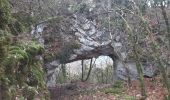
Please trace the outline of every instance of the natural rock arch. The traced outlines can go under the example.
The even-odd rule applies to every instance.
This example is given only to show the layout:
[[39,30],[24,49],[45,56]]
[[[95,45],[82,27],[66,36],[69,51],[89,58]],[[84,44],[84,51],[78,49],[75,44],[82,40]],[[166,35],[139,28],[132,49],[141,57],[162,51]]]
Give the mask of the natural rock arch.
[[[59,40],[57,40],[61,38],[67,43],[71,43],[72,39],[74,42],[75,38],[76,40],[80,46],[80,47],[73,49],[72,51],[67,58],[67,60],[63,63],[68,63],[79,60],[94,58],[96,58],[100,56],[107,56],[111,57],[114,63],[113,65],[114,67],[113,74],[114,72],[114,76],[116,79],[116,70],[118,66],[124,66],[122,62],[123,62],[124,59],[126,59],[126,50],[124,50],[123,45],[121,39],[122,37],[120,33],[116,33],[116,31],[113,35],[113,38],[111,38],[109,33],[105,30],[98,30],[98,28],[96,26],[96,22],[94,21],[89,20],[85,17],[82,15],[73,15],[71,19],[69,19],[70,23],[72,23],[71,26],[67,26],[63,28],[61,24],[60,27],[62,29],[57,29],[57,31],[53,31],[53,28],[56,29],[56,27],[50,28],[45,33],[43,30],[44,26],[42,24],[37,27],[36,30],[33,30],[32,33],[36,33],[34,35],[44,47],[46,51],[51,50],[50,45],[52,45],[53,48],[61,49],[60,51],[62,51],[62,50],[58,43]],[[61,63],[60,59],[56,58],[51,61],[46,62],[45,61],[44,66],[46,70],[46,78],[47,86],[51,86],[55,85],[55,71],[56,69]],[[44,41],[44,36],[38,33],[41,33],[48,36],[49,36],[50,32],[49,30],[52,30],[51,34],[52,33],[61,33],[56,35],[59,35],[55,37],[52,38],[57,38],[53,40],[53,44],[47,44]],[[64,34],[63,30],[68,30],[67,29],[67,27],[69,31],[67,31]],[[68,32],[72,31],[71,35],[67,33]],[[66,52],[63,53],[67,53],[67,50]],[[133,65],[134,67],[134,64],[130,64]],[[61,30],[62,30],[62,31],[58,31]]]
[[[116,52],[114,52],[114,49],[111,44],[107,44],[109,45],[105,45],[103,46],[97,47],[89,51],[82,51],[82,53],[76,54],[75,53],[70,56],[69,60],[68,60],[64,63],[68,63],[80,60],[90,59],[92,58],[96,58],[100,56],[108,56],[113,60],[114,64],[113,63],[114,68],[113,72],[114,74],[114,78],[116,78],[116,71],[115,73],[117,66],[117,62],[120,62],[120,60]],[[57,68],[61,64],[59,60],[54,60],[56,61],[53,61],[49,63],[46,64],[47,68],[47,86],[51,86],[55,85],[56,82],[55,81],[56,78],[55,73],[55,68]]]
[[[52,30],[58,28],[58,26],[50,28],[47,28],[49,27],[43,24],[46,22],[43,22],[39,25],[31,32],[44,47],[46,51],[51,50],[50,45],[53,45],[54,48],[61,49],[62,52],[62,50],[58,43],[59,40],[58,39],[62,38],[64,42],[65,41],[68,41],[65,43],[69,43],[76,38],[76,40],[80,46],[80,47],[73,50],[69,55],[64,63],[68,63],[79,60],[94,58],[96,58],[100,56],[108,56],[112,58],[114,63],[115,69],[118,61],[119,63],[120,57],[124,59],[125,57],[125,53],[121,52],[123,53],[119,52],[122,51],[122,44],[120,41],[120,36],[114,36],[113,40],[112,38],[111,40],[110,35],[106,30],[98,30],[96,26],[96,22],[94,21],[88,20],[85,16],[81,15],[73,15],[69,20],[71,24],[72,22],[71,26],[64,27],[64,28],[60,25],[62,29]],[[46,78],[47,86],[50,86],[55,85],[55,70],[61,63],[60,59],[57,58],[51,61],[48,61],[44,63],[44,67],[46,71]],[[53,40],[53,44],[48,44],[44,42],[45,40],[44,36],[48,36],[47,37],[52,33],[59,33],[61,34],[57,34],[56,39]],[[64,32],[59,30],[67,30],[67,29],[73,32],[71,35],[66,33],[62,33]]]

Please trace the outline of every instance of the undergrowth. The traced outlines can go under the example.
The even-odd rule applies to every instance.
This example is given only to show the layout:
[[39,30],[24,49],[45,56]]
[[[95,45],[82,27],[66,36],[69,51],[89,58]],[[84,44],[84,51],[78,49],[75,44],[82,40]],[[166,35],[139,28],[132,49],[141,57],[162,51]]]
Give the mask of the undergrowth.
[[109,94],[114,95],[117,99],[130,100],[136,100],[135,97],[130,96],[125,94],[123,87],[123,82],[121,81],[116,81],[111,87],[103,89],[102,92],[106,93],[104,94]]

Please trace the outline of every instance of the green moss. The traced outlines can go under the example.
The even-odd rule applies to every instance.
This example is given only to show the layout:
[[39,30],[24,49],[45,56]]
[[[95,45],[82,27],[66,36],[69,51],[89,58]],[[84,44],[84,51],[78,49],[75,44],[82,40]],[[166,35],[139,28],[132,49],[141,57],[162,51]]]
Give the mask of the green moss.
[[116,94],[120,95],[123,94],[124,90],[123,92],[123,82],[121,81],[117,81],[109,88],[104,89],[103,92],[107,93],[105,94],[109,94],[118,95]]
[[78,43],[74,42],[71,44],[71,48],[74,49],[78,49],[82,46]]
[[[6,77],[8,84],[2,83],[3,85],[3,87],[8,87],[5,89],[7,90],[3,92],[5,96],[9,97],[8,94],[12,94],[11,98],[15,97],[17,95],[13,92],[17,91],[17,89],[18,85],[21,91],[22,89],[22,87],[26,85],[33,88],[38,92],[43,94],[47,91],[46,88],[44,80],[44,74],[42,69],[42,65],[41,61],[37,60],[36,61],[36,56],[40,54],[42,54],[43,51],[41,46],[40,45],[35,43],[36,42],[29,42],[24,44],[24,43],[13,46],[9,45],[8,51],[7,52],[7,56],[2,59],[2,65],[5,67],[1,67],[3,71],[4,70],[3,76],[4,77],[0,76],[2,80],[5,76]],[[23,93],[24,97],[28,98],[28,100],[31,100],[34,96],[34,95],[33,91],[28,88],[27,92],[32,92],[28,95],[24,94]],[[10,87],[17,87],[12,89]],[[6,100],[11,100],[12,99],[8,99]],[[1,80],[0,82],[2,82]],[[3,90],[5,90],[4,88]],[[42,97],[44,97],[43,95]],[[5,100],[7,99],[3,99]],[[8,74],[9,73],[11,74]]]
[[3,100],[11,100],[11,96],[9,90],[9,82],[8,78],[2,77],[0,80],[1,96],[3,97],[1,97],[2,99]]
[[44,61],[48,62],[53,60],[54,58],[55,60],[55,56],[54,55],[47,52],[44,54]]
[[11,19],[9,24],[8,24],[11,34],[15,35],[19,35],[17,34],[21,33],[25,31],[25,28],[23,24],[19,21],[13,18],[14,19]]
[[136,98],[132,96],[125,95],[124,98],[124,100],[136,100]]
[[135,97],[127,95],[125,93],[123,89],[123,82],[121,81],[116,81],[115,84],[108,88],[102,89],[101,91],[107,94],[110,94],[115,96],[116,98],[116,100],[136,100]]
[[11,17],[10,9],[8,0],[0,0],[0,23],[1,21],[0,25],[0,29],[5,29],[9,22]]
[[123,90],[120,88],[109,88],[105,90],[105,93],[108,94],[114,94],[112,95],[118,94],[122,94]]
[[27,48],[26,53],[27,51],[30,55],[34,56],[39,55],[43,53],[43,49],[41,45],[35,42],[31,42],[27,44]]
[[[42,98],[46,98],[46,97],[42,95],[46,94],[49,95],[45,86],[44,78],[44,74],[42,68],[42,64],[40,60],[35,57],[43,53],[43,49],[38,43],[31,41],[21,42],[17,44],[16,43],[12,43],[11,38],[12,37],[23,31],[22,23],[21,23],[17,20],[15,18],[11,18],[10,10],[8,0],[0,0],[0,51],[0,83],[1,95],[2,100],[14,100],[17,96],[22,98],[24,95],[24,99],[27,98],[28,100],[32,100],[35,98],[37,91],[41,97]],[[31,82],[27,80],[31,80],[29,76],[29,74],[31,74],[35,81],[34,85],[30,85]],[[28,86],[24,88],[23,89],[24,86]],[[48,99],[49,98],[45,99],[48,100]]]
[[69,60],[70,56],[73,52],[74,49],[79,49],[81,45],[79,44],[75,41],[70,41],[72,42],[68,43],[61,48],[61,53],[60,51],[56,58],[60,60],[61,63],[64,63]]
[[17,20],[17,24],[16,22],[15,24],[23,25],[26,30],[29,30],[30,26],[36,23],[36,19],[30,16],[31,15],[25,12],[18,12],[14,14],[13,13],[13,17]]
[[2,65],[3,60],[4,60],[7,55],[8,51],[8,46],[10,43],[10,38],[8,37],[8,33],[5,31],[0,30],[0,79],[4,77],[5,70],[5,66]]
[[36,95],[36,89],[32,87],[26,86],[23,90],[23,96],[28,100],[34,100],[34,99]]
[[121,81],[116,81],[112,86],[112,88],[123,88],[123,82]]

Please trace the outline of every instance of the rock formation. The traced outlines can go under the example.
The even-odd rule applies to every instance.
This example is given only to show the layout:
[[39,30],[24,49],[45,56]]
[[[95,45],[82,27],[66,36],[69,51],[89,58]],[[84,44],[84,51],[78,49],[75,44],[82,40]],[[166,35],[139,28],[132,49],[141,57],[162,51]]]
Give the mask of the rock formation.
[[[36,32],[35,30],[31,33],[37,33],[33,35],[35,35],[41,44],[43,44],[46,51],[47,53],[49,50],[53,50],[55,55],[52,60],[48,61],[45,61],[45,69],[47,74],[46,78],[47,76],[46,82],[47,80],[47,86],[51,86],[55,85],[55,81],[56,77],[55,73],[58,66],[63,63],[68,63],[79,60],[94,58],[96,58],[103,55],[104,56],[108,56],[112,58],[114,63],[113,66],[114,66],[114,70],[113,71],[115,79],[117,79],[117,76],[122,79],[127,80],[127,73],[125,69],[126,68],[125,66],[129,66],[127,67],[130,71],[130,76],[133,80],[133,78],[137,78],[137,72],[134,63],[128,63],[125,65],[123,63],[124,59],[126,59],[126,53],[124,49],[124,47],[121,40],[122,36],[119,34],[114,33],[113,38],[110,37],[110,35],[105,29],[101,30],[98,29],[95,20],[93,21],[88,19],[84,16],[80,14],[74,14],[73,16],[69,17],[70,24],[71,22],[70,26],[65,27],[61,26],[61,29],[57,29],[57,33],[59,30],[60,32],[56,38],[54,37],[53,36],[54,40],[50,39],[50,43],[46,43],[45,41],[44,35],[40,35],[40,33],[42,33],[46,35],[51,34],[53,30],[54,29],[51,29],[52,31],[46,31],[44,32],[42,31],[45,25],[41,25],[37,27]],[[144,67],[144,74],[148,74],[149,72],[149,76],[152,76],[152,70],[148,70],[147,66],[146,69]],[[63,62],[58,55],[62,56],[62,54],[66,54],[68,53],[70,54],[66,55],[65,59]],[[69,34],[65,33],[60,30],[67,30],[65,29],[70,30],[65,32],[72,32]],[[69,48],[66,44],[72,44],[73,48]],[[65,51],[62,47],[70,49]],[[55,28],[59,26],[56,26],[52,28]],[[76,45],[71,42],[75,43],[76,40]],[[62,44],[65,43],[64,45]],[[57,53],[55,52],[58,51]]]

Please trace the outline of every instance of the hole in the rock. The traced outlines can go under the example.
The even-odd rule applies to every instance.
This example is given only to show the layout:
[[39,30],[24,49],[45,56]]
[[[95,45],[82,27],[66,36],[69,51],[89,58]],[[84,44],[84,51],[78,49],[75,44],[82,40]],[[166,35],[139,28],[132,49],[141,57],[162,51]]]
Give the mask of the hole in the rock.
[[98,58],[94,58],[86,60],[83,60],[83,79],[82,76],[82,60],[76,61],[69,63],[65,64],[67,65],[61,66],[59,67],[59,71],[57,75],[57,79],[56,82],[59,83],[64,83],[69,82],[80,81],[94,83],[111,83],[112,81],[112,73],[113,63],[112,59],[108,56],[99,56]]
[[[83,79],[82,81],[82,60],[71,62],[73,63],[68,63],[65,65],[59,67],[57,76],[56,83],[57,83],[55,88],[51,88],[49,89],[51,93],[51,98],[57,98],[68,95],[73,95],[81,93],[79,92],[88,91],[102,89],[107,87],[111,85],[113,81],[113,63],[112,59],[108,56],[99,56],[101,57],[85,60],[83,62],[84,62],[83,65],[84,70],[83,71]],[[90,66],[91,64],[92,66],[90,73],[90,75],[89,72]],[[89,77],[88,78],[88,73],[89,75]]]

